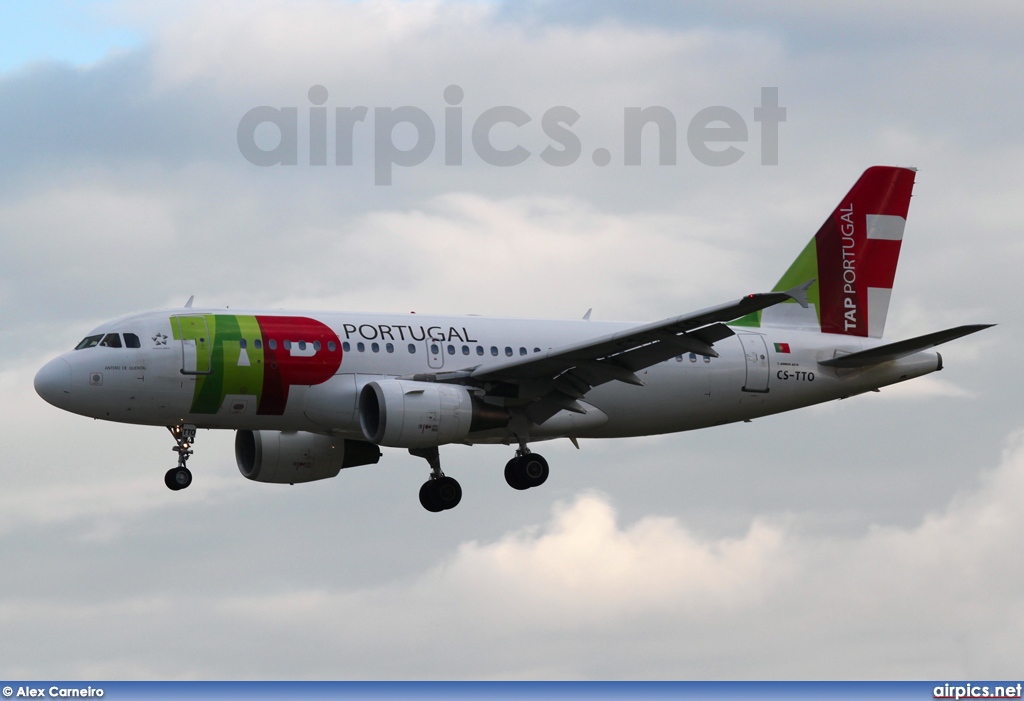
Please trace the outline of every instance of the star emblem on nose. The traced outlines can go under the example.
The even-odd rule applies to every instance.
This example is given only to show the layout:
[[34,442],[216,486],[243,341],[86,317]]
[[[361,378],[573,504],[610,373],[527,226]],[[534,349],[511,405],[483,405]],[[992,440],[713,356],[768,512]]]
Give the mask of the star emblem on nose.
[[152,339],[157,346],[163,345],[167,345],[167,339],[168,337],[164,334],[158,332]]

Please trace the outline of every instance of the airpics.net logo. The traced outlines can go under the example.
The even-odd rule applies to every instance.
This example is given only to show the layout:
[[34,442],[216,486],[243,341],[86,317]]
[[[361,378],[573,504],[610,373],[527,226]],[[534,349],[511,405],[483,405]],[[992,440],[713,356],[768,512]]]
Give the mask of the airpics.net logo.
[[[463,112],[464,89],[452,84],[443,90],[444,114],[440,132],[445,166],[463,166],[467,125],[473,154],[484,164],[505,168],[521,165],[535,156],[551,167],[573,166],[584,154],[584,145],[572,128],[582,119],[580,113],[568,106],[552,106],[541,115],[539,129],[550,142],[537,155],[520,144],[496,146],[492,135],[496,128],[516,134],[535,126],[533,117],[521,108],[504,104],[468,116]],[[371,126],[368,106],[334,106],[333,111],[333,166],[355,166],[354,143],[372,129],[374,185],[392,185],[395,166],[410,168],[424,163],[436,149],[439,131],[427,110],[408,105],[397,107],[373,107]],[[249,109],[236,127],[239,152],[251,164],[262,167],[300,165],[300,107],[276,107],[263,105]],[[677,116],[665,106],[623,107],[621,151],[616,154],[602,146],[589,151],[592,163],[600,168],[610,165],[615,157],[624,166],[642,166],[643,138],[657,138],[658,166],[675,166],[678,159]],[[709,167],[731,166],[745,156],[749,137],[748,123],[740,111],[720,105],[700,109],[686,122],[686,147],[693,159]],[[779,124],[786,121],[786,108],[779,105],[777,87],[761,87],[760,104],[752,108],[752,119],[759,127],[760,165],[778,165]],[[303,165],[328,166],[328,90],[320,84],[308,89],[308,158]],[[408,148],[400,148],[409,140],[396,140],[396,134],[416,133]],[[258,138],[258,131],[265,135],[270,131],[271,138]]]

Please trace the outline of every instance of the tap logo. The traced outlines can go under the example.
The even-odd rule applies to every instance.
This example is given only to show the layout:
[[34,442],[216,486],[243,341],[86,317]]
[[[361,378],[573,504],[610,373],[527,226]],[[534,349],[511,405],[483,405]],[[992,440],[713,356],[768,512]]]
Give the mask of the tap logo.
[[256,396],[256,413],[260,415],[280,415],[284,413],[291,385],[309,386],[324,383],[333,376],[340,366],[343,352],[338,336],[325,324],[307,317],[192,314],[170,317],[173,339],[182,343],[182,374],[196,377],[191,412],[199,414],[217,414],[229,396],[233,404],[243,396]]

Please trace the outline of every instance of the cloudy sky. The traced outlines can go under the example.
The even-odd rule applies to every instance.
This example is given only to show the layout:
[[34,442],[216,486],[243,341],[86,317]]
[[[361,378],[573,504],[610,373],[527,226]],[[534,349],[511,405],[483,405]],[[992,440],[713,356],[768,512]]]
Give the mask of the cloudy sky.
[[[870,2],[847,8],[799,0],[776,3],[448,2],[50,2],[0,6],[0,449],[0,673],[10,678],[942,678],[1019,676],[1024,629],[1024,445],[1018,288],[1024,259],[1019,202],[1024,186],[1023,6],[1018,2]],[[876,394],[743,424],[665,437],[543,446],[553,472],[545,487],[518,494],[501,477],[508,448],[456,446],[442,451],[445,469],[463,483],[465,498],[456,511],[429,515],[416,502],[426,465],[399,450],[327,482],[291,487],[248,483],[235,468],[231,433],[200,433],[191,489],[172,494],[161,479],[174,460],[166,430],[101,423],[57,411],[31,390],[34,371],[107,318],[196,299],[200,305],[469,313],[539,317],[654,320],[770,288],[860,173],[874,163],[920,168],[886,333],[893,340],[964,323],[999,322],[999,327],[944,347],[945,372]],[[436,144],[419,165],[393,168],[392,185],[375,185],[375,108],[418,107],[436,127]],[[297,109],[297,165],[258,167],[242,157],[237,130],[243,115],[256,106]],[[711,105],[735,110],[749,133],[733,166],[707,166],[687,148],[687,125]],[[365,106],[370,114],[353,129],[352,165],[336,164],[332,123],[325,166],[310,165],[309,89],[324,86],[327,110]],[[644,140],[641,166],[624,165],[623,110],[664,106],[677,121],[677,162],[659,166],[655,139]],[[530,152],[520,166],[490,166],[472,147],[471,128],[482,112],[512,105],[532,118],[520,128],[498,126],[493,143]],[[563,168],[544,162],[543,114],[560,105],[576,110],[581,156]],[[775,87],[788,117],[779,127],[778,165],[761,165],[766,145],[754,116],[764,87]],[[445,88],[463,90],[463,164],[445,166]],[[412,149],[417,132],[401,124],[390,134],[397,148]],[[265,124],[252,137],[265,150],[277,143]],[[591,156],[600,147],[612,157],[604,167]]]

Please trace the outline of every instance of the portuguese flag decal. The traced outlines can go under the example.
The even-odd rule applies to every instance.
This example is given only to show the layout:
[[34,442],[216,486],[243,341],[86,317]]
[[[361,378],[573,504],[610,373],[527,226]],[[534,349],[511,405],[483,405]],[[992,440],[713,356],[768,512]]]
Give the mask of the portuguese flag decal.
[[789,343],[774,343],[774,346],[776,353],[782,353],[787,354],[791,353]]

